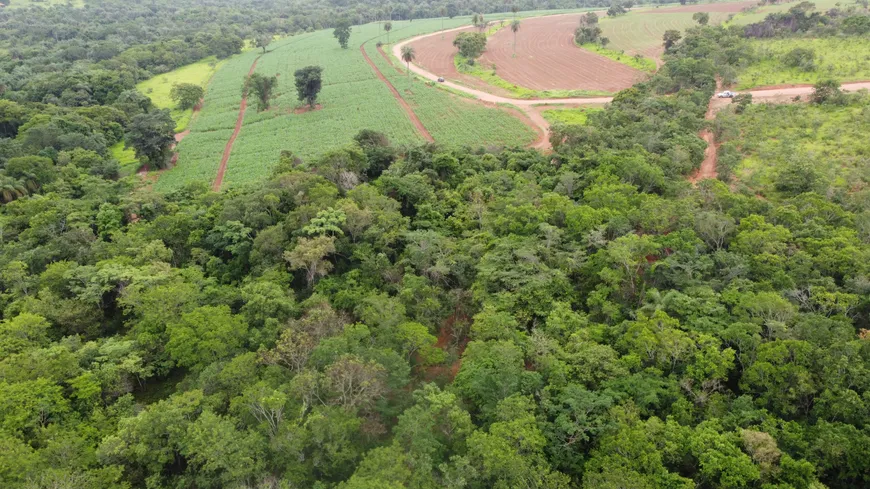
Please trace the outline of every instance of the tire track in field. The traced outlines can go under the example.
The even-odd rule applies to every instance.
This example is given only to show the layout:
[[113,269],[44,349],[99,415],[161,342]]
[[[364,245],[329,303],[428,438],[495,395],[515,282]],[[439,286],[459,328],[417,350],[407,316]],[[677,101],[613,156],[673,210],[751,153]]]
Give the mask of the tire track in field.
[[373,62],[365,51],[365,42],[360,45],[360,50],[365,60],[376,74],[377,78],[387,85],[394,97],[407,114],[412,123],[423,138],[430,142],[434,142],[434,139],[410,106],[387,78],[383,74]]
[[[247,106],[247,97],[243,96],[241,100],[238,117],[232,134],[225,147],[217,174],[212,187],[213,191],[219,191],[226,171],[227,165],[234,143],[238,136],[242,127]],[[260,56],[257,56],[249,69],[248,76],[252,75],[255,69]]]

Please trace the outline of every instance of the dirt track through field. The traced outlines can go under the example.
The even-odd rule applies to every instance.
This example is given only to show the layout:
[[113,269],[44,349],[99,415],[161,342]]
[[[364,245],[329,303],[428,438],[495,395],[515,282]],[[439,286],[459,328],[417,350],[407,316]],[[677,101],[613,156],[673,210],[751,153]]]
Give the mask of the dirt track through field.
[[[550,99],[514,99],[493,94],[448,81],[441,84],[455,90],[467,93],[484,102],[494,104],[510,104],[524,112],[532,122],[536,124],[544,134],[549,134],[549,123],[540,115],[541,105],[565,106],[574,107],[592,105],[602,105],[612,101],[612,97],[601,97]],[[811,85],[799,86],[760,88],[743,93],[752,94],[754,102],[780,103],[787,102],[798,96],[804,97],[812,93],[813,89]],[[699,171],[690,177],[693,182],[705,178],[716,178],[716,146],[712,132],[706,131],[700,135],[708,142],[704,163]],[[411,38],[395,44],[391,51],[398,59],[402,47],[431,36],[441,36],[441,31]],[[410,70],[425,79],[436,81],[439,76],[412,62]],[[725,100],[714,99],[709,104],[706,118],[714,119],[716,110],[727,104]],[[855,91],[863,89],[870,89],[870,82],[844,83],[841,87],[843,91]],[[531,146],[540,149],[548,149],[550,145],[547,138],[540,138]],[[443,33],[462,31],[466,27],[443,31]]]
[[396,89],[377,67],[369,57],[365,50],[365,42],[360,46],[360,50],[365,60],[373,70],[378,78],[387,85],[394,97],[405,111],[412,123],[423,138],[430,142],[434,142],[434,139],[414,112],[408,103],[404,100]]
[[536,17],[523,20],[516,36],[516,55],[513,48],[514,34],[509,27],[502,28],[489,38],[486,50],[478,62],[485,68],[495,65],[499,77],[518,86],[538,90],[581,90],[617,92],[643,80],[647,75],[641,71],[600,55],[578,47],[574,42],[574,32],[583,14]]
[[[227,165],[234,143],[238,136],[242,127],[247,106],[247,98],[242,96],[238,117],[232,134],[226,145],[215,180],[213,184],[213,191],[219,191],[226,171]],[[253,74],[258,60],[261,56],[257,56],[249,69],[248,76]]]

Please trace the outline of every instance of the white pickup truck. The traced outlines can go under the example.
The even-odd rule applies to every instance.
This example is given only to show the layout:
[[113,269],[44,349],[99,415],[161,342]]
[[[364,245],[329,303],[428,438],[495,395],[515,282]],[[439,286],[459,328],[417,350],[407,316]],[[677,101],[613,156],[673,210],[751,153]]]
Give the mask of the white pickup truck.
[[717,94],[718,99],[719,98],[731,98],[736,97],[737,93],[729,91],[724,91]]

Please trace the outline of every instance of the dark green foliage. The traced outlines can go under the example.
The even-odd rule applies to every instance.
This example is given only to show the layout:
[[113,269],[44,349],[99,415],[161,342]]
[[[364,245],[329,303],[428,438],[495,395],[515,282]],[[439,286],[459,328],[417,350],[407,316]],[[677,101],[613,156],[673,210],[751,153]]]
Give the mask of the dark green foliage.
[[[222,193],[209,192],[201,183],[164,196],[135,185],[136,177],[113,181],[107,148],[126,132],[148,158],[166,158],[173,121],[127,91],[111,106],[67,107],[10,102],[0,105],[2,132],[16,140],[3,144],[0,194],[0,423],[0,478],[5,488],[72,487],[87,489],[293,487],[350,489],[449,488],[854,488],[870,484],[868,301],[870,204],[863,186],[836,188],[799,152],[787,153],[769,199],[713,179],[690,184],[685,179],[703,159],[702,129],[716,74],[742,60],[733,32],[709,27],[692,29],[668,53],[665,66],[649,81],[622,92],[583,126],[553,127],[555,151],[462,149],[431,144],[396,148],[378,131],[361,131],[347,147],[304,161],[285,151],[272,179]],[[733,119],[769,109],[737,99],[711,126],[720,140],[719,176],[737,165],[744,141]],[[845,95],[851,106],[782,106],[865,115],[861,96]],[[826,103],[837,96],[836,85],[818,87]],[[319,85],[320,68],[312,67],[300,77]],[[855,165],[828,154],[838,166]]]
[[319,66],[309,66],[297,70],[294,74],[298,100],[304,102],[313,108],[315,106],[317,97],[322,87],[322,80],[321,78],[323,69]]
[[243,89],[243,96],[247,97],[248,95],[253,94],[257,99],[258,104],[257,108],[258,112],[269,109],[273,91],[278,82],[276,76],[266,76],[259,73],[254,73],[247,77]]
[[168,108],[137,115],[133,117],[125,137],[126,144],[135,150],[137,157],[159,168],[165,167],[168,163],[171,147],[175,142],[174,133],[175,124],[171,117]]
[[342,19],[336,25],[333,32],[333,36],[338,40],[339,44],[343,49],[347,49],[349,40],[351,33],[351,22],[347,19]]

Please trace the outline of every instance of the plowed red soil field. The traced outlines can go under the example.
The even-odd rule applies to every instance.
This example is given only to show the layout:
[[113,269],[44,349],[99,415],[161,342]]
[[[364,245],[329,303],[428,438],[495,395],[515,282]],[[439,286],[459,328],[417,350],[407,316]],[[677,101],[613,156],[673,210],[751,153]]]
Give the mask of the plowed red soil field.
[[445,32],[441,35],[432,35],[409,44],[416,50],[416,57],[414,63],[430,72],[451,80],[458,81],[465,85],[501,95],[507,95],[506,91],[501,90],[486,83],[478,78],[462,74],[457,71],[453,61],[458,49],[451,44],[459,33],[467,31],[477,31],[472,26],[467,28],[452,30]]
[[565,89],[615,92],[629,87],[643,79],[646,75],[642,72],[610,59],[577,47],[572,40],[582,14],[574,14],[523,19],[517,38],[515,58],[513,48],[514,35],[509,28],[503,28],[489,38],[486,51],[479,60],[485,68],[495,64],[497,74],[502,78],[519,86],[539,90],[550,90]]

